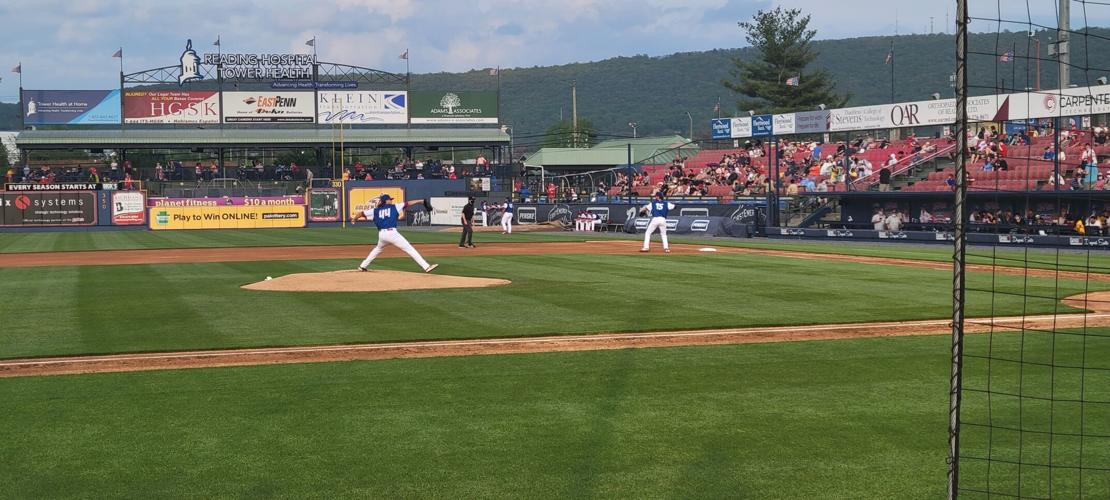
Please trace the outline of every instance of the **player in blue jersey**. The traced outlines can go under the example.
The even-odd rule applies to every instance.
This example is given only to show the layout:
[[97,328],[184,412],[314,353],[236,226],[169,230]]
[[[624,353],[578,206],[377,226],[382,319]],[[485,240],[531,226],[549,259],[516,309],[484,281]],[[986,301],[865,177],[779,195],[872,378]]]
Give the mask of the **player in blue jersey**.
[[645,233],[643,246],[640,252],[648,252],[651,235],[657,228],[660,232],[663,248],[665,253],[669,253],[669,245],[667,237],[667,230],[666,219],[670,210],[675,209],[675,205],[664,200],[664,194],[661,192],[656,192],[652,201],[641,208],[640,213],[650,213],[651,218],[646,229]]
[[359,212],[352,216],[352,225],[359,220],[372,220],[378,229],[378,243],[358,268],[359,271],[367,271],[370,264],[383,250],[386,245],[394,245],[406,253],[416,261],[425,272],[432,272],[439,264],[429,264],[405,238],[397,230],[397,221],[404,217],[403,209],[424,202],[420,200],[407,202],[400,209],[391,203],[393,197],[383,193],[379,198],[378,202],[372,205],[370,209]]
[[502,234],[511,234],[512,230],[512,223],[515,206],[512,201],[511,197],[507,197],[505,203],[502,207],[504,211],[501,218]]

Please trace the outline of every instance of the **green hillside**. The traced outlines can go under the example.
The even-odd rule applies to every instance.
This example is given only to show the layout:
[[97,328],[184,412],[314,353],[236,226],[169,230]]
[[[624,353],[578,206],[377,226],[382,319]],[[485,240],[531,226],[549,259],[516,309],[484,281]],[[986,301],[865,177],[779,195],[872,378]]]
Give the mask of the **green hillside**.
[[[523,145],[540,141],[529,137],[541,133],[560,117],[560,110],[568,120],[571,112],[570,83],[577,80],[579,116],[589,118],[604,135],[631,135],[627,122],[636,121],[640,135],[678,133],[686,136],[689,124],[686,113],[692,115],[695,137],[704,138],[708,133],[708,120],[716,116],[713,107],[720,96],[723,115],[737,114],[733,99],[719,83],[732,69],[731,57],[751,58],[751,49],[722,49],[654,57],[642,56],[620,57],[595,62],[501,70],[502,116]],[[852,106],[890,102],[890,66],[883,63],[893,38],[895,40],[896,101],[928,99],[935,91],[952,98],[947,76],[953,71],[955,50],[952,34],[857,38],[814,42],[820,54],[815,64],[832,73],[839,92],[850,93]],[[993,93],[1004,84],[1008,88],[1033,86],[1032,67],[1025,56],[1032,45],[1026,32],[973,34],[970,45],[971,79],[975,94]],[[414,89],[455,89],[459,90],[496,89],[497,78],[484,69],[461,73],[439,73],[414,75]],[[1074,65],[1110,69],[1110,41],[1090,36],[1090,59],[1081,36],[1075,35],[1072,44],[1072,60]],[[18,117],[14,103],[0,105],[0,129],[18,129]],[[1042,55],[1042,87],[1055,88],[1056,70],[1052,60]],[[1071,80],[1080,86],[1090,83],[1103,74],[1075,69]],[[1016,63],[1000,63],[993,54],[1001,54],[1016,46]],[[1051,32],[1039,32],[1042,54],[1047,54]],[[1092,30],[1092,35],[1110,37],[1110,30]],[[738,29],[736,39],[742,40]]]

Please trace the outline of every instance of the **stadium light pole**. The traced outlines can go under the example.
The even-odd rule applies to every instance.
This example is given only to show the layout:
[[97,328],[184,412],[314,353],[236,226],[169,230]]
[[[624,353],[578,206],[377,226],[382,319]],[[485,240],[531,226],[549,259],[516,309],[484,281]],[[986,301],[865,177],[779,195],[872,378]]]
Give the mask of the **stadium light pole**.
[[637,123],[635,122],[629,122],[628,125],[632,128],[633,138],[637,138]]
[[693,122],[691,113],[688,111],[685,112],[689,122],[689,129],[688,127],[689,132],[688,139],[693,142]]

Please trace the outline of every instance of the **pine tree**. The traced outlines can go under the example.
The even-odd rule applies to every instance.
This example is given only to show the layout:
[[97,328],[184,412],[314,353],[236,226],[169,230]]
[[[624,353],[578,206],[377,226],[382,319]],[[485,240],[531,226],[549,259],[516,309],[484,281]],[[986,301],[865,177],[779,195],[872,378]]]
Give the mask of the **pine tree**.
[[[848,96],[840,96],[834,92],[835,85],[826,71],[816,69],[807,72],[806,67],[815,60],[818,54],[810,44],[817,31],[809,29],[810,16],[801,14],[799,9],[783,10],[780,6],[770,11],[758,11],[751,20],[737,23],[758,55],[748,60],[733,58],[734,68],[730,73],[735,81],[723,80],[722,85],[739,96],[736,102],[738,111],[743,112],[751,110],[759,114],[814,110],[820,103],[832,108],[843,106],[848,100]],[[787,80],[799,76],[798,86],[787,86]]]

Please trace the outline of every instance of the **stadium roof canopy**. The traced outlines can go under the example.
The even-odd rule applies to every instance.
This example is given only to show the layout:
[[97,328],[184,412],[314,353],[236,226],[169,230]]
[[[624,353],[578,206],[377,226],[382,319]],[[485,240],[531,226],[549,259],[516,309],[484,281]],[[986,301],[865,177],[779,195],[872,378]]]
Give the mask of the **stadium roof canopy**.
[[[339,141],[339,132],[329,128],[285,129],[162,129],[30,130],[20,131],[15,141],[18,148],[28,150],[59,149],[152,149],[237,147],[244,148],[285,148],[330,147]],[[509,135],[498,128],[405,128],[376,129],[355,128],[342,131],[344,147],[475,146],[509,145]]]
[[676,155],[691,156],[701,149],[687,139],[677,135],[670,136],[616,139],[604,141],[591,148],[543,148],[524,159],[524,164],[528,166],[541,166],[548,169],[590,169],[609,168],[628,164],[628,145],[632,146],[631,164],[669,164]]

